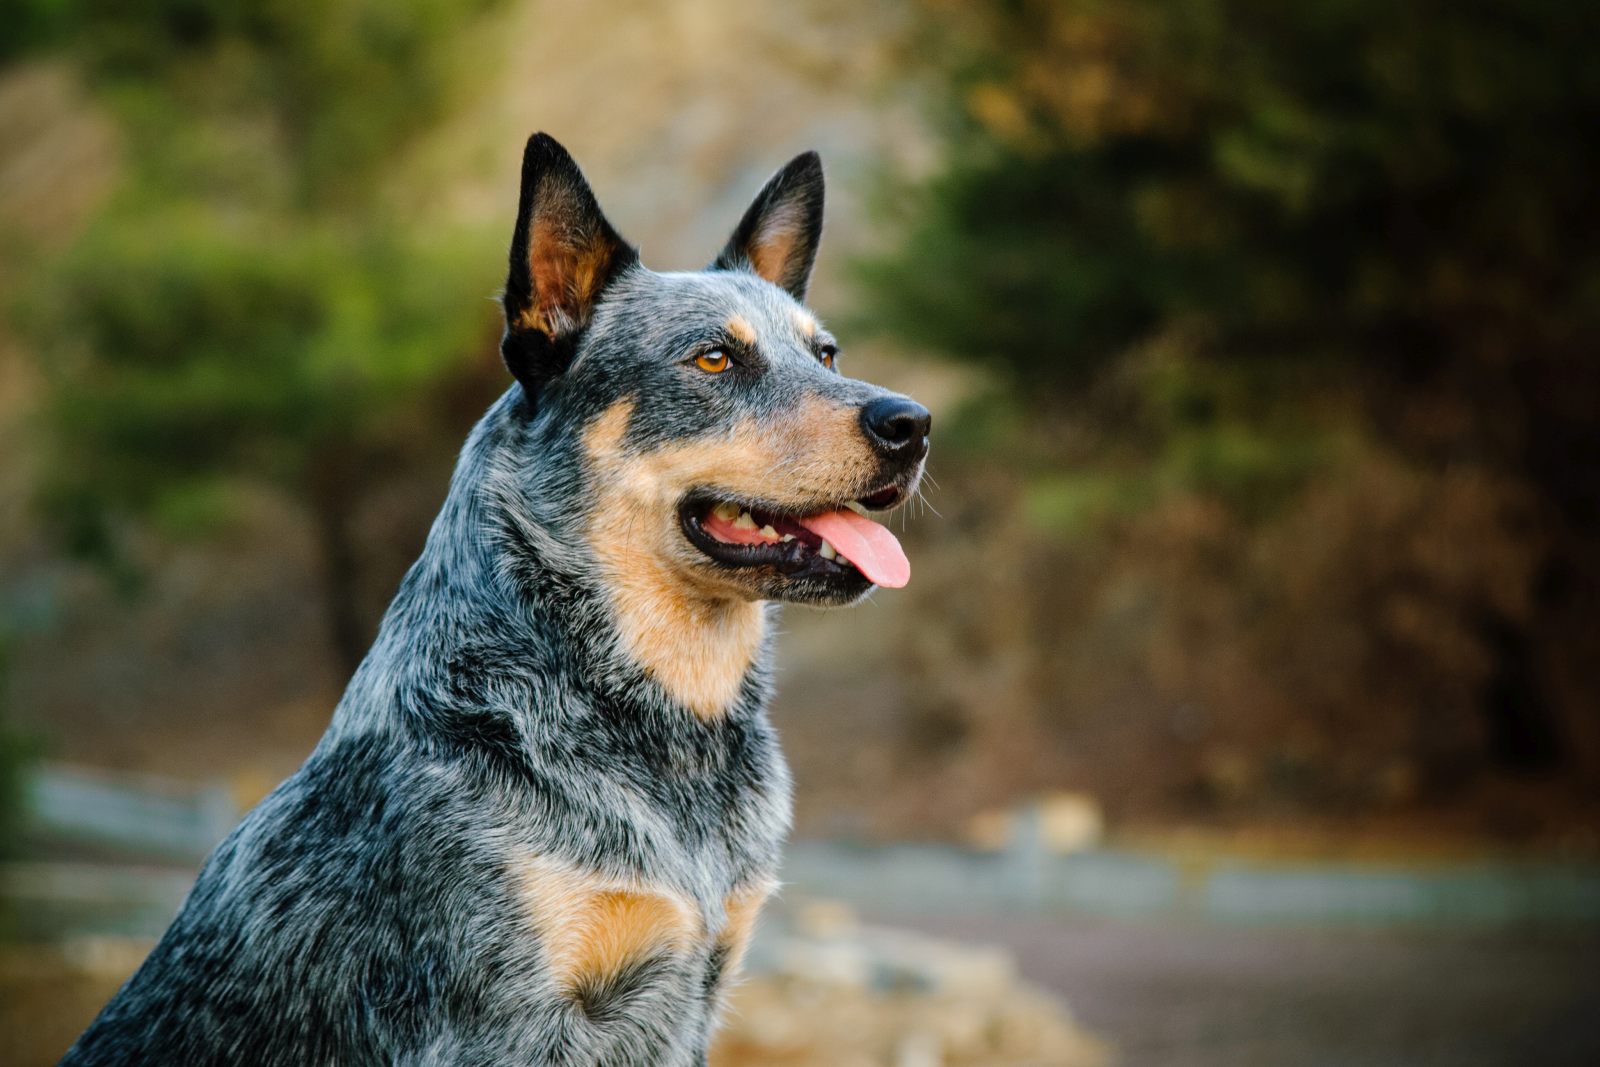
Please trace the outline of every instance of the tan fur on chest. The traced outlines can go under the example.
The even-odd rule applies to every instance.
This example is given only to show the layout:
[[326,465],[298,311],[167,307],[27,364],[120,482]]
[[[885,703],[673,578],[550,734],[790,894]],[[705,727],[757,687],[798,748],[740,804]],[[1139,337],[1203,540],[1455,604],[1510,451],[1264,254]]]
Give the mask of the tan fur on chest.
[[567,993],[615,975],[630,965],[661,953],[687,952],[704,938],[700,916],[691,901],[666,891],[609,881],[551,860],[540,858],[529,861],[521,871],[523,900],[543,948],[546,964],[555,983]]
[[760,911],[776,887],[774,882],[763,883],[736,891],[725,899],[726,922],[717,939],[717,944],[722,956],[722,972],[730,976],[739,970],[749,946]]
[[774,887],[769,882],[736,891],[724,900],[725,918],[712,938],[692,900],[662,888],[622,883],[539,856],[525,862],[519,871],[522,902],[541,945],[546,966],[556,986],[572,997],[638,963],[659,955],[689,955],[710,949],[724,975],[737,970],[748,947],[760,909]]

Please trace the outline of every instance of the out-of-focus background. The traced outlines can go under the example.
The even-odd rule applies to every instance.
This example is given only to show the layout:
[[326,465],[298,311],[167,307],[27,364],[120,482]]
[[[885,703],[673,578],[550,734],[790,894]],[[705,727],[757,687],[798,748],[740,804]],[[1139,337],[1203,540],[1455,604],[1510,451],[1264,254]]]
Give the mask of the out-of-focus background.
[[829,170],[829,217],[812,303],[846,342],[845,370],[917,395],[937,413],[928,508],[904,521],[915,580],[849,613],[785,615],[778,721],[799,783],[797,839],[720,1064],[1580,1065],[1600,1062],[1600,146],[1600,13],[1567,0],[1400,4],[1387,0],[820,0],[562,4],[547,0],[5,0],[0,12],[0,1063],[52,1063],[160,931],[209,845],[307,754],[439,503],[458,442],[504,381],[495,308],[523,138],[544,128],[574,151],[612,219],[660,270],[707,262],[765,175],[801,148],[818,147]]

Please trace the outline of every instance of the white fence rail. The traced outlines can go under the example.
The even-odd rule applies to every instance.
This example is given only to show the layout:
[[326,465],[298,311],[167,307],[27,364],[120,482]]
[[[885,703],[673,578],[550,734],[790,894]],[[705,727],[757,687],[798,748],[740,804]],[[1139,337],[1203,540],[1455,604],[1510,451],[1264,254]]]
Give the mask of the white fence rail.
[[[1176,857],[1156,849],[1096,848],[1064,855],[1048,850],[1024,819],[1009,846],[993,852],[939,845],[851,846],[834,842],[796,842],[789,847],[782,876],[791,894],[827,897],[883,913],[1093,915],[1241,923],[1260,922],[1465,925],[1600,924],[1600,865],[1538,861],[1431,864],[1272,861],[1226,855]],[[0,868],[0,894],[21,905],[25,927],[159,932],[179,902],[200,862],[234,825],[240,814],[225,788],[52,765],[38,771],[29,788],[30,839],[43,846],[33,861]]]
[[241,814],[227,789],[218,785],[197,785],[149,776],[121,774],[48,763],[37,769],[26,787],[27,826],[32,837],[109,849],[173,861],[199,861],[232,829]]

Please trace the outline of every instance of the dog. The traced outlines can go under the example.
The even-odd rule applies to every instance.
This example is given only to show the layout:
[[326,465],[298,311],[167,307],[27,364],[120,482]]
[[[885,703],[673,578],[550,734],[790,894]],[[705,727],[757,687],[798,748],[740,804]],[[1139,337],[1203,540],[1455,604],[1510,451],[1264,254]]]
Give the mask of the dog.
[[894,536],[866,514],[894,509],[916,491],[928,451],[929,412],[908,398],[842,375],[837,343],[803,303],[822,228],[823,173],[816,153],[801,154],[766,183],[711,266],[701,272],[653,273],[610,225],[572,157],[547,134],[527,142],[506,287],[501,352],[514,381],[468,436],[443,507],[319,743],[304,765],[251,812],[208,859],[181,911],[149,956],[64,1057],[65,1065],[704,1065],[722,1000],[774,881],[791,817],[791,780],[767,717],[774,610],[779,601],[837,607],[907,581],[910,567]]

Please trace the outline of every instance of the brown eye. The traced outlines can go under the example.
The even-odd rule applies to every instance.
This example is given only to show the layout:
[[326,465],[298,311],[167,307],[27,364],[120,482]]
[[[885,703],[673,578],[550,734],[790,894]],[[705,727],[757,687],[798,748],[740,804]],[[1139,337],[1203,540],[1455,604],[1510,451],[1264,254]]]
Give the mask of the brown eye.
[[822,351],[820,356],[823,366],[828,369],[833,369],[835,364],[836,350],[829,348]]
[[730,360],[726,352],[716,349],[699,354],[695,360],[695,364],[700,370],[713,374],[719,374],[729,368]]

